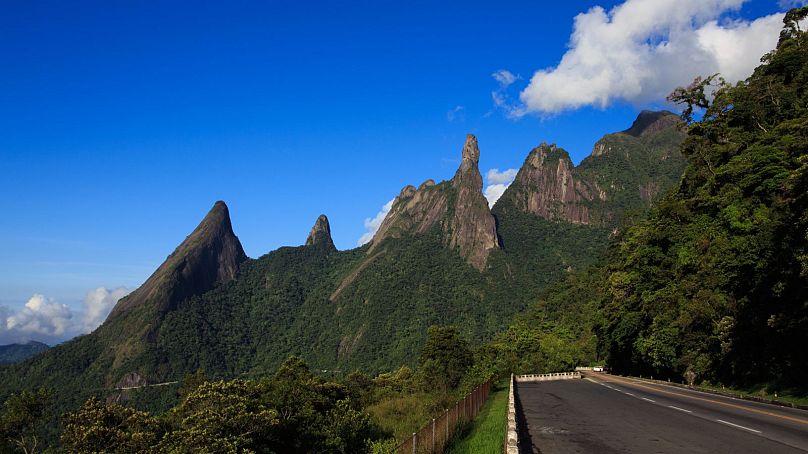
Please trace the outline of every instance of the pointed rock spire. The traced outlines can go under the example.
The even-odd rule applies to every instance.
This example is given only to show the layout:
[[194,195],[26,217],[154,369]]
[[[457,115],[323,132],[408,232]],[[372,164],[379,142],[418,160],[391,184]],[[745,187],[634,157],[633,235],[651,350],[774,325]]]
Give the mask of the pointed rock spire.
[[326,247],[329,249],[336,249],[332,239],[329,221],[326,215],[321,214],[316,221],[308,236],[305,244],[306,246],[321,245]]
[[186,298],[206,292],[217,285],[234,279],[242,264],[247,258],[240,242],[232,230],[228,207],[223,201],[217,201],[199,225],[175,250],[141,287],[119,301],[110,314],[108,319],[116,317],[123,313],[143,305],[153,305],[159,313],[164,313]]
[[490,251],[498,247],[495,220],[491,213],[487,202],[482,193],[482,177],[478,168],[480,153],[476,136],[468,134],[462,150],[462,162],[452,181],[452,185],[457,191],[452,222],[451,235],[449,242],[450,246],[459,250],[461,254],[474,266],[480,270],[484,269]]
[[462,149],[462,161],[460,166],[452,180],[438,184],[431,180],[427,180],[418,187],[406,186],[395,200],[391,209],[373,238],[368,254],[372,253],[378,245],[388,238],[395,238],[406,235],[427,234],[437,223],[441,228],[445,245],[457,250],[471,265],[480,270],[484,270],[490,250],[498,247],[495,221],[489,209],[487,202],[482,193],[482,177],[478,168],[480,154],[476,137],[469,133]]

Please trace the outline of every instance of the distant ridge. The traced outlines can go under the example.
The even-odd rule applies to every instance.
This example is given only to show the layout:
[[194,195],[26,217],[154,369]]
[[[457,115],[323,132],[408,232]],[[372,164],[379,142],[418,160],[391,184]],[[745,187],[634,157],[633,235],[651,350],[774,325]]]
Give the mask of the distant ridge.
[[10,364],[22,361],[50,348],[47,344],[35,341],[29,341],[25,343],[18,343],[6,345],[0,345],[0,364]]

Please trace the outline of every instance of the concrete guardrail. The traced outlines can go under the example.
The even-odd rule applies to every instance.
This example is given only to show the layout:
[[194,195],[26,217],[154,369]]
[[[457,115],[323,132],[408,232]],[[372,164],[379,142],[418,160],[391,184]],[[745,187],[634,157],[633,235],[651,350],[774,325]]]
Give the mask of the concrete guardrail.
[[580,371],[575,372],[552,373],[548,374],[532,374],[515,376],[515,382],[537,382],[559,380],[578,379],[582,378]]
[[517,423],[517,416],[515,394],[515,376],[511,373],[508,401],[507,426],[506,439],[504,450],[504,454],[519,454],[519,445]]

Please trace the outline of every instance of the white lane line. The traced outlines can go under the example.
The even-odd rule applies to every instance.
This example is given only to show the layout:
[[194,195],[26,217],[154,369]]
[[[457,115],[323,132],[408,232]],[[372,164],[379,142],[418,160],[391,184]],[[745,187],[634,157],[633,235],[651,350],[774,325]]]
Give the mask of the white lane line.
[[718,419],[717,422],[734,427],[752,432],[760,434],[762,432],[761,431],[750,428],[736,424],[726,421]]
[[641,399],[652,403],[656,403],[657,402],[653,400],[648,398],[642,397]]
[[637,397],[633,394],[628,392],[624,392],[624,394],[625,394],[632,397]]
[[676,410],[688,413],[692,413],[692,411],[681,408],[675,406],[671,406],[669,405],[668,407]]

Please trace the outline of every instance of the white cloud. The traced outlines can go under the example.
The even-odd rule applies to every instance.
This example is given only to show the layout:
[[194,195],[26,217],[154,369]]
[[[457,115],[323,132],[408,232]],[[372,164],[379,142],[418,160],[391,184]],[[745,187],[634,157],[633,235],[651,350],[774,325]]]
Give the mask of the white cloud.
[[105,320],[109,313],[117,302],[119,300],[128,294],[131,290],[122,287],[110,290],[103,287],[99,287],[87,293],[83,302],[84,310],[81,319],[82,329],[82,333],[87,333],[91,332]]
[[73,315],[70,308],[40,294],[34,294],[26,303],[24,307],[19,311],[6,318],[6,331],[22,333],[28,336],[59,337],[64,335],[73,322]]
[[489,207],[493,207],[496,202],[503,194],[509,185],[503,184],[493,184],[495,185],[490,185],[485,188],[484,193],[485,198],[488,200]]
[[[576,16],[568,50],[556,67],[537,71],[520,95],[521,104],[508,103],[506,96],[494,96],[494,104],[501,104],[512,117],[528,113],[551,114],[587,106],[605,108],[617,100],[638,104],[662,101],[675,87],[689,84],[696,76],[720,73],[729,83],[745,79],[759,63],[760,57],[776,46],[782,24],[782,12],[750,21],[723,19],[725,14],[739,8],[746,0],[627,0],[608,11],[598,6]],[[502,95],[501,89],[493,93]]]
[[489,184],[510,184],[514,179],[517,173],[517,169],[508,169],[504,171],[500,172],[497,168],[489,169],[486,174],[486,178]]
[[358,241],[358,246],[362,246],[372,240],[373,237],[381,225],[384,219],[391,209],[395,200],[395,198],[386,203],[378,213],[372,218],[366,218],[364,221],[364,225],[366,232],[362,235]]
[[454,108],[448,111],[446,115],[449,122],[459,121],[461,122],[465,120],[465,116],[464,111],[465,110],[464,106],[459,105]]
[[489,207],[493,207],[496,202],[502,195],[515,178],[517,173],[517,169],[508,169],[501,172],[496,168],[492,168],[486,174],[487,185],[484,190],[484,196],[488,201]]
[[51,344],[58,343],[80,334],[89,333],[102,323],[114,305],[120,299],[131,291],[123,287],[111,290],[101,287],[87,293],[83,302],[83,310],[76,313],[68,306],[41,294],[35,294],[27,301],[22,309],[14,311],[4,306],[0,306],[0,344],[17,343],[35,340]]
[[500,69],[492,74],[492,77],[498,82],[502,88],[506,88],[521,78],[517,75],[515,75],[509,71],[504,69]]

